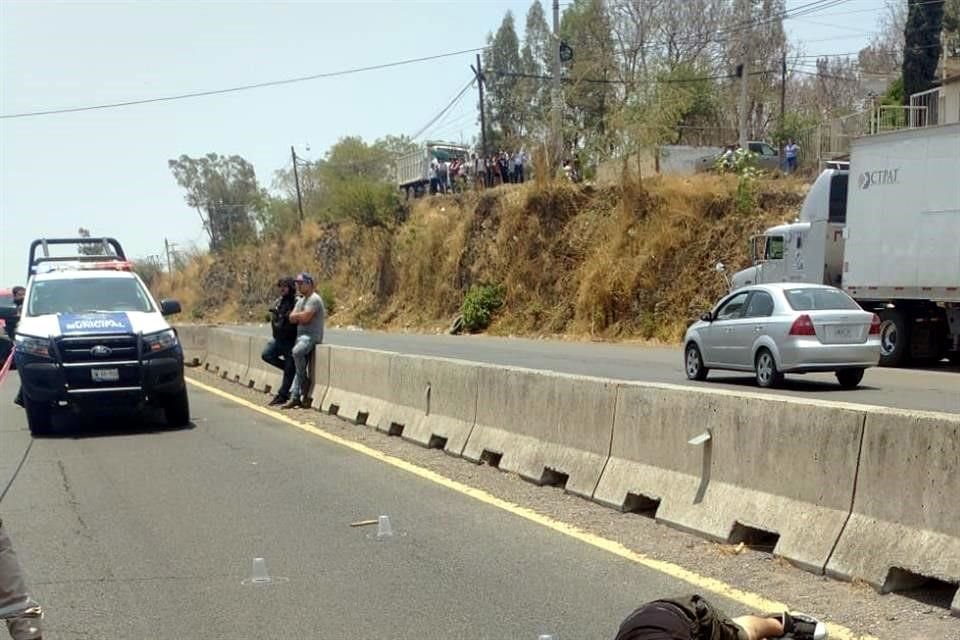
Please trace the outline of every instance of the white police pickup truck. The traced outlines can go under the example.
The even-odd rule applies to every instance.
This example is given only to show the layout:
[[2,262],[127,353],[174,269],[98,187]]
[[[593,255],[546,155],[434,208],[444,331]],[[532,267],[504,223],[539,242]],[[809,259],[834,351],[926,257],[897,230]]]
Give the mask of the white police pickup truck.
[[[153,406],[162,409],[170,427],[181,427],[189,424],[189,402],[183,374],[183,354],[175,331],[164,317],[181,312],[179,303],[170,299],[156,302],[143,282],[133,271],[119,243],[113,238],[57,238],[34,240],[30,248],[29,277],[24,302],[15,338],[14,357],[22,385],[22,399],[31,433],[38,435],[51,431],[53,411],[69,410],[82,415],[106,415]],[[51,250],[60,244],[94,248],[73,256],[51,257]]]

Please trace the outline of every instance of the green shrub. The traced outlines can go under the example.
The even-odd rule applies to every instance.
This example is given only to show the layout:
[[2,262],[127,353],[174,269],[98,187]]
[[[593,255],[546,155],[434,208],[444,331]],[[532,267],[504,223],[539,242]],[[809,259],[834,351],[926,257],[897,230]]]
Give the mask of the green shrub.
[[318,292],[323,301],[325,310],[328,317],[335,312],[335,297],[333,289],[331,285],[327,284],[319,287]]
[[480,331],[489,326],[494,312],[502,306],[504,293],[503,288],[499,285],[482,284],[471,286],[464,299],[461,308],[464,328],[471,332]]

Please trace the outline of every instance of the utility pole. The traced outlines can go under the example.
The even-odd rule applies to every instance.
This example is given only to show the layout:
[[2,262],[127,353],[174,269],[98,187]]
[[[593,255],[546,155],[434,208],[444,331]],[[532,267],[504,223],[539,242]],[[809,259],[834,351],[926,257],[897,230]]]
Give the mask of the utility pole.
[[787,63],[786,62],[786,48],[783,49],[781,63],[781,81],[780,104],[780,129],[781,133],[779,143],[779,156],[783,162],[784,147],[783,135],[785,124],[785,110],[786,82]]
[[471,65],[471,69],[474,73],[477,82],[479,93],[480,122],[481,126],[481,152],[484,159],[488,158],[487,151],[487,140],[486,133],[485,110],[484,87],[484,78],[482,70],[480,53],[476,54],[476,67]]
[[293,144],[290,147],[293,165],[293,169],[295,180],[299,218],[301,226],[304,220],[304,216],[302,204],[302,198],[298,174],[298,168],[297,163],[298,161]]
[[749,25],[751,18],[750,3],[746,1],[741,1],[741,22],[745,25],[741,32],[741,54],[740,77],[741,81],[738,111],[739,115],[738,131],[740,149],[748,150],[748,134],[748,99],[749,55],[751,46],[752,32]]
[[553,63],[552,128],[553,139],[552,144],[552,149],[554,156],[553,164],[558,166],[563,145],[562,132],[562,100],[561,77],[561,63],[560,48],[561,44],[560,33],[560,13],[559,0],[553,0],[552,6],[553,16]]
[[168,274],[172,273],[172,261],[171,256],[177,244],[169,242],[167,238],[164,238],[165,250],[167,266],[167,270]]
[[739,117],[738,132],[739,130],[739,144],[740,148],[746,150],[748,147],[748,112],[748,58],[745,44],[744,53],[742,59],[740,72],[741,78],[739,103],[738,107]]

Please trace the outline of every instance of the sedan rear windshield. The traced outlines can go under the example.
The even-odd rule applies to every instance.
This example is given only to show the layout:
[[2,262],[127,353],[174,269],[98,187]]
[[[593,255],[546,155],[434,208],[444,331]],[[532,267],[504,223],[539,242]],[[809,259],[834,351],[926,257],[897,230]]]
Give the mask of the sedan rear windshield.
[[784,290],[786,298],[793,310],[800,311],[831,310],[860,310],[860,306],[848,295],[843,291],[836,289],[804,288]]
[[120,312],[152,312],[153,306],[149,297],[135,278],[80,278],[71,280],[51,280],[35,282],[32,287],[28,304],[28,314],[32,316],[61,313]]

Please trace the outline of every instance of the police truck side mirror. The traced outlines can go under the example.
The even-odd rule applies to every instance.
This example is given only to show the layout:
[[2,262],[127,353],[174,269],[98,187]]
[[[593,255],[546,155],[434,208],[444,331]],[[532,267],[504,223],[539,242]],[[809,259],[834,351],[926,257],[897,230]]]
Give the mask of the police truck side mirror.
[[166,316],[178,314],[182,311],[180,303],[176,300],[165,299],[160,301],[160,308],[162,316]]

